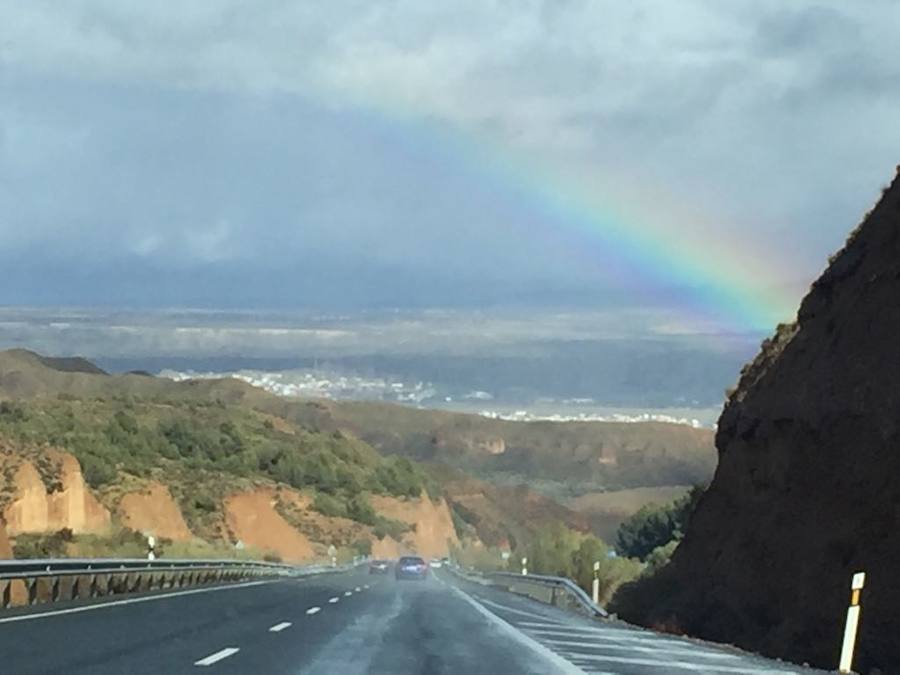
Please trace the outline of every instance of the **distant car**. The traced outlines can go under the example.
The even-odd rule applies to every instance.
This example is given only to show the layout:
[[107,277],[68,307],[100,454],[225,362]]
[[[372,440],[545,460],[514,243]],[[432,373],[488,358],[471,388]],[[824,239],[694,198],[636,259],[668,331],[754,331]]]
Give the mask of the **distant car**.
[[390,567],[390,563],[386,560],[372,560],[369,564],[369,574],[388,574]]
[[429,564],[432,569],[439,569],[441,568],[443,563],[442,560],[438,559],[432,559]]
[[395,568],[395,576],[397,580],[406,579],[419,579],[423,580],[427,578],[429,568],[425,561],[420,557],[414,556],[404,556],[399,559]]

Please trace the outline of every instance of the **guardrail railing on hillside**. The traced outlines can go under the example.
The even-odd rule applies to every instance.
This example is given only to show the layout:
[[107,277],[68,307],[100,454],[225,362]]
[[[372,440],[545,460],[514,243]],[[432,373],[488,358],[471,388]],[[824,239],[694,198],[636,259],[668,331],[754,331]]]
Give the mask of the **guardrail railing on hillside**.
[[571,579],[564,577],[529,574],[524,575],[508,572],[493,572],[485,575],[495,585],[504,586],[506,590],[528,596],[545,603],[586,613],[591,616],[604,617],[610,616],[607,611],[593,602],[590,596]]
[[93,598],[111,595],[163,589],[242,581],[273,576],[291,576],[343,569],[323,566],[298,567],[276,563],[230,560],[164,560],[126,559],[49,559],[0,561],[0,609],[40,603]]

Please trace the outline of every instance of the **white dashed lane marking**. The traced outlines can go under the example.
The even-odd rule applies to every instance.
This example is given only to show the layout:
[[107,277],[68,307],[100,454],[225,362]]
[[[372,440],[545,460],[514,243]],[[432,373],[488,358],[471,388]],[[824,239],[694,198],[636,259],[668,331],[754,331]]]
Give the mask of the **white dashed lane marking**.
[[273,632],[276,633],[281,631],[291,626],[291,622],[284,622],[274,625],[269,628],[269,632]]
[[333,597],[328,600],[328,601],[330,604],[334,604],[338,602],[339,601],[339,597]]
[[204,667],[210,666],[218,662],[235,654],[240,651],[239,648],[233,647],[229,647],[221,650],[195,662],[194,665]]
[[321,608],[317,606],[314,606],[305,611],[307,615],[313,615],[321,611]]
[[344,594],[345,597],[348,597],[352,595],[352,591],[345,591]]
[[361,592],[361,588],[358,586],[354,588],[355,592]]

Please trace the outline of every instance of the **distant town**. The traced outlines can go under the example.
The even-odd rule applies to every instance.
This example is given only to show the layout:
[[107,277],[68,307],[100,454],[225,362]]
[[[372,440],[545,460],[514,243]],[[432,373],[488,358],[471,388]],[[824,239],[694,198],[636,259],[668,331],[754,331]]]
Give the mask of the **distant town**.
[[[280,396],[292,398],[319,398],[335,400],[379,400],[420,407],[447,408],[464,408],[488,418],[513,421],[590,422],[612,422],[627,423],[658,422],[691,426],[695,428],[707,428],[715,425],[695,417],[647,411],[614,412],[607,410],[592,411],[592,407],[602,408],[591,398],[561,399],[541,398],[535,402],[534,409],[519,409],[505,410],[490,392],[477,390],[460,393],[443,392],[431,382],[412,382],[351,374],[312,370],[268,371],[244,370],[230,373],[165,370],[160,371],[159,376],[178,381],[193,379],[212,379],[232,377]],[[485,408],[487,402],[496,402],[497,409]],[[554,407],[560,412],[551,412]]]

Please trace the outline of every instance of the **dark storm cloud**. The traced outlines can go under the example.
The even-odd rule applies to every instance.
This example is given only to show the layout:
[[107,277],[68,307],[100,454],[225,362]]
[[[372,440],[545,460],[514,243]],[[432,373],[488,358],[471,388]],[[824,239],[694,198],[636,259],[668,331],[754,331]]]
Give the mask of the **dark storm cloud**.
[[898,8],[889,2],[586,2],[418,2],[193,2],[176,8],[143,1],[20,2],[0,1],[0,263],[6,271],[0,302],[250,305],[466,304],[579,301],[626,304],[616,277],[629,276],[614,250],[554,235],[560,227],[532,196],[479,170],[478,160],[461,158],[451,139],[468,137],[473,145],[497,146],[546,170],[659,187],[710,214],[707,238],[737,241],[784,262],[781,277],[760,282],[760,289],[810,280],[869,204],[900,157]]

